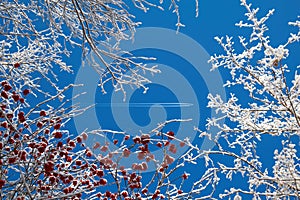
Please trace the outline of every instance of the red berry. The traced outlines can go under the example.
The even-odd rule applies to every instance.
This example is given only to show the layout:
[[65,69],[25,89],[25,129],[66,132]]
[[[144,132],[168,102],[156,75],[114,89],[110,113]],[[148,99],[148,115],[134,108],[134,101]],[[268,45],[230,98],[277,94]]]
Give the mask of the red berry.
[[30,92],[30,90],[29,89],[25,89],[24,88],[23,93],[25,96],[29,94]]
[[18,62],[14,64],[14,68],[16,68],[20,67],[20,62],[19,64]]
[[9,138],[8,141],[10,144],[14,144],[15,142],[15,140],[11,138]]
[[130,153],[130,150],[127,148],[126,147],[123,151],[123,156],[125,157],[129,157]]
[[145,145],[146,144],[150,142],[150,135],[146,134],[143,134],[141,137],[141,143]]
[[57,147],[63,147],[63,144],[60,140],[57,144]]
[[108,149],[109,148],[105,145],[100,148],[100,149],[102,152],[106,152]]
[[8,128],[8,123],[5,121],[1,123],[1,126],[4,128]]
[[21,98],[19,99],[21,103],[24,103],[25,102],[24,98]]
[[13,114],[9,113],[8,115],[7,113],[7,118],[10,119],[14,118],[13,117]]
[[76,139],[78,143],[81,143],[82,141],[82,139],[79,135]]
[[5,184],[5,180],[2,180],[1,178],[0,183],[0,189],[2,189],[2,188]]
[[62,138],[62,133],[60,132],[55,132],[54,135],[55,138],[58,139]]
[[140,143],[141,141],[140,137],[137,137],[133,138],[134,143]]
[[96,196],[99,198],[101,198],[102,194],[101,193],[97,193]]
[[66,159],[67,162],[71,162],[72,161],[72,157],[68,156]]
[[20,98],[18,94],[13,94],[12,97],[13,98],[16,103],[19,99]]
[[175,135],[173,131],[169,131],[168,133],[167,131],[168,139],[172,140],[173,138],[174,140],[174,135]]
[[146,189],[145,187],[142,191],[143,194],[147,193],[148,191],[147,187]]
[[42,110],[41,112],[40,110],[40,116],[46,116],[46,111]]
[[70,141],[69,142],[69,146],[74,147],[76,146],[75,142],[72,140]]
[[111,197],[111,192],[110,191],[106,191],[105,196],[107,197]]
[[128,192],[126,191],[122,191],[121,194],[123,197],[127,197],[128,196]]
[[19,139],[20,137],[20,136],[17,132],[14,136],[14,139]]
[[5,110],[6,109],[6,105],[2,105],[0,106],[2,110]]
[[8,85],[8,82],[6,81],[2,81],[1,84],[4,88],[5,85]]
[[59,128],[60,130],[61,124],[56,124],[55,126],[54,124],[54,129],[58,130]]
[[22,161],[26,161],[26,154],[22,154],[20,158]]
[[174,162],[174,158],[168,155],[166,155],[165,158],[165,162],[168,164],[170,164]]
[[93,147],[93,149],[96,149],[100,147],[101,146],[99,142],[96,142]]
[[69,193],[69,188],[64,188],[63,191],[65,194]]
[[157,142],[156,147],[157,145],[160,149],[162,147],[162,143],[161,142]]
[[35,148],[36,147],[35,143],[30,143],[27,145],[31,148]]
[[11,90],[12,88],[9,84],[5,84],[7,85],[4,85],[4,90],[7,91]]
[[82,135],[83,140],[87,140],[88,136],[84,131],[81,135]]
[[128,140],[130,137],[130,135],[125,135],[124,140]]
[[100,182],[100,185],[106,185],[107,184],[107,180],[103,178],[101,178],[99,182]]
[[43,123],[41,122],[39,122],[36,124],[38,128],[42,128],[43,127]]
[[46,172],[50,172],[54,170],[54,163],[52,161],[48,161],[48,162],[44,164],[44,168]]
[[82,163],[82,161],[80,160],[76,160],[75,163],[76,165],[80,166]]
[[59,118],[54,119],[56,120],[56,123],[60,123],[62,121],[61,118],[57,117]]
[[96,172],[97,176],[102,177],[104,176],[104,171],[102,170],[97,170]]
[[19,112],[18,115],[19,120],[21,123],[25,122],[24,112]]
[[87,151],[86,154],[87,157],[91,157],[92,156],[92,152],[91,151]]
[[182,142],[180,142],[180,147],[184,147],[185,146],[185,142],[180,141]]
[[78,181],[77,180],[73,180],[73,184],[75,187],[78,183]]
[[173,144],[171,144],[169,148],[169,151],[174,154],[176,154],[177,150],[176,146]]
[[9,164],[11,164],[15,163],[16,159],[16,157],[12,157],[8,159]]
[[40,146],[37,148],[40,153],[43,153],[45,151],[45,147],[41,146]]
[[188,177],[188,176],[185,172],[182,176],[183,179],[187,179]]
[[6,99],[8,99],[8,95],[6,91],[2,91],[1,94],[2,97]]
[[54,176],[50,176],[49,179],[50,182],[53,183],[57,180],[56,179]]

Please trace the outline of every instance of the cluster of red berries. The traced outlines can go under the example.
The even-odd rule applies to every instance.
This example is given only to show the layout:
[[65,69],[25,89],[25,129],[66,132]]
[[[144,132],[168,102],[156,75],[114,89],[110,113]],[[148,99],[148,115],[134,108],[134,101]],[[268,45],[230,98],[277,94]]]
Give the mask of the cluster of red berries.
[[[2,98],[7,99],[11,98],[10,97],[15,101],[13,102],[17,102],[24,103],[25,101],[23,97],[21,97],[21,95],[15,91],[10,91],[13,89],[11,85],[6,81],[2,81],[1,83],[2,89],[1,94],[0,94]],[[22,92],[24,96],[28,95],[30,92],[30,90],[28,89],[24,89]]]

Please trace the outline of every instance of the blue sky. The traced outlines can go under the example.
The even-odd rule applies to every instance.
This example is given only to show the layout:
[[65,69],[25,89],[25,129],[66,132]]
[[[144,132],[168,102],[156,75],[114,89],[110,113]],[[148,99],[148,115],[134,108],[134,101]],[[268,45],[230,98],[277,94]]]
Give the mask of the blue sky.
[[[140,130],[145,132],[155,126],[160,119],[162,121],[167,119],[184,117],[191,117],[199,113],[198,119],[186,124],[183,129],[188,136],[194,138],[192,129],[195,125],[205,130],[205,124],[206,118],[211,116],[210,110],[206,108],[207,102],[206,98],[209,91],[214,93],[223,89],[215,89],[213,92],[208,85],[206,74],[199,72],[199,66],[192,66],[189,58],[178,55],[174,52],[162,49],[148,48],[144,48],[134,49],[133,53],[140,55],[153,56],[157,58],[156,64],[176,72],[172,78],[170,74],[159,75],[175,84],[168,85],[160,79],[155,79],[153,84],[148,85],[150,89],[147,94],[143,94],[141,90],[137,89],[132,90],[128,99],[124,103],[120,95],[109,92],[105,95],[100,94],[100,89],[95,93],[93,101],[98,104],[95,109],[97,118],[96,120],[102,128],[107,128],[116,130],[131,131],[134,135]],[[249,33],[249,30],[233,26],[241,20],[246,20],[244,14],[245,8],[240,5],[240,1],[236,0],[199,0],[199,16],[195,18],[195,1],[188,2],[184,1],[179,3],[181,16],[181,20],[185,27],[181,28],[176,41],[179,43],[187,37],[200,45],[207,54],[206,56],[199,56],[199,60],[203,62],[215,53],[222,53],[222,50],[213,38],[216,36],[223,36],[227,35],[235,37]],[[289,35],[290,31],[298,31],[294,28],[287,25],[288,21],[295,21],[300,13],[300,1],[296,0],[270,0],[260,1],[256,0],[252,2],[254,7],[260,7],[259,15],[262,16],[266,14],[268,10],[274,8],[276,12],[271,17],[267,23],[270,30],[266,33],[270,34],[271,44],[276,45],[286,41]],[[171,31],[175,31],[176,15],[167,10],[165,12],[152,8],[146,14],[129,4],[129,11],[136,15],[136,20],[142,22],[141,28],[154,27],[161,28],[165,28]],[[182,98],[186,101],[181,101],[181,95],[188,95],[177,93],[173,87],[184,85],[179,80],[180,77],[188,84],[193,91],[196,99]],[[292,70],[299,64],[299,44],[294,44],[291,49],[288,61]],[[258,150],[267,163],[272,160],[272,150],[267,146],[260,146]],[[80,61],[75,52],[68,63],[78,68]],[[265,138],[270,140],[268,144],[275,147],[280,142],[271,138]],[[221,69],[219,73],[222,77],[223,81],[228,77],[228,72]],[[192,173],[199,173],[200,165],[190,167]],[[177,124],[168,128],[179,131],[183,128]],[[191,47],[189,54],[196,55],[195,49]],[[194,142],[202,144],[203,140],[195,139]],[[207,63],[200,67],[210,67]],[[222,87],[217,82],[215,87]],[[240,182],[243,179],[237,178],[236,181]],[[135,126],[134,128],[130,127],[126,127],[126,125]],[[223,184],[217,193],[223,189]],[[236,92],[243,94],[238,89]],[[178,74],[178,79],[174,80]],[[84,115],[82,119],[89,115]]]

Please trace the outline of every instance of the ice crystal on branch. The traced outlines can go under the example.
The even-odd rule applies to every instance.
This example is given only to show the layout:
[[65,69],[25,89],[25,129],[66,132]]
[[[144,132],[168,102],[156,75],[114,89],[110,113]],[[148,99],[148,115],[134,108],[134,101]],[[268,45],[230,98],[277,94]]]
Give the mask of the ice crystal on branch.
[[[144,73],[157,73],[160,71],[154,66],[149,66],[138,61],[138,59],[152,59],[143,57],[137,58],[125,49],[119,49],[120,42],[133,39],[136,27],[141,23],[134,21],[134,16],[129,13],[126,3],[121,0],[103,1],[96,0],[80,1],[76,0],[40,1],[9,1],[5,0],[0,3],[1,26],[0,33],[3,40],[14,47],[18,49],[18,58],[22,57],[21,53],[40,53],[38,60],[36,59],[32,62],[36,55],[31,55],[31,60],[26,60],[22,59],[17,62],[29,63],[38,67],[47,65],[49,67],[54,64],[58,65],[61,69],[71,71],[61,58],[71,54],[71,47],[79,47],[82,49],[83,61],[89,51],[92,51],[94,58],[90,60],[90,64],[100,76],[100,85],[105,93],[104,85],[109,82],[114,86],[115,90],[120,90],[125,93],[125,85],[140,87],[147,89],[144,85],[152,81],[144,76]],[[150,7],[156,7],[163,9],[160,5],[146,1],[135,0],[133,2],[136,7],[146,12]],[[182,26],[180,21],[179,8],[176,1],[171,0],[170,7],[178,16],[178,27]],[[3,63],[9,63],[8,59],[5,55],[2,60]],[[164,4],[162,0],[159,4]],[[24,47],[28,46],[27,51]],[[195,11],[198,12],[198,6]]]
[[[238,94],[233,90],[229,100],[222,99],[217,95],[209,95],[209,107],[220,113],[220,119],[209,119],[207,125],[208,130],[216,128],[220,131],[212,139],[216,144],[218,150],[203,152],[210,157],[208,165],[214,169],[217,164],[221,173],[225,174],[227,179],[231,179],[236,176],[240,176],[247,180],[249,188],[231,188],[219,196],[223,198],[229,196],[239,199],[251,196],[255,199],[268,198],[266,199],[299,198],[299,164],[299,156],[296,150],[298,145],[294,142],[300,135],[299,100],[300,94],[298,88],[298,74],[296,69],[293,81],[289,79],[287,75],[293,66],[288,66],[287,59],[289,55],[289,45],[299,40],[299,33],[291,34],[286,42],[277,46],[272,46],[267,31],[266,21],[275,11],[271,10],[262,18],[256,17],[259,9],[255,9],[244,0],[240,4],[246,8],[247,23],[242,21],[235,25],[244,28],[250,28],[252,31],[249,37],[240,36],[239,41],[243,49],[239,52],[233,43],[234,39],[228,36],[215,38],[224,50],[225,54],[212,56],[209,62],[212,64],[212,70],[222,67],[229,70],[232,79],[226,81],[225,87],[243,89],[249,98]],[[274,148],[274,162],[271,168],[264,161],[259,154],[259,149],[263,145],[268,145],[268,140],[281,140],[282,146],[269,147]],[[233,164],[214,163],[214,155],[225,155]],[[299,21],[288,23],[294,26],[299,26]],[[218,122],[222,119],[227,119],[226,123],[222,125]]]

